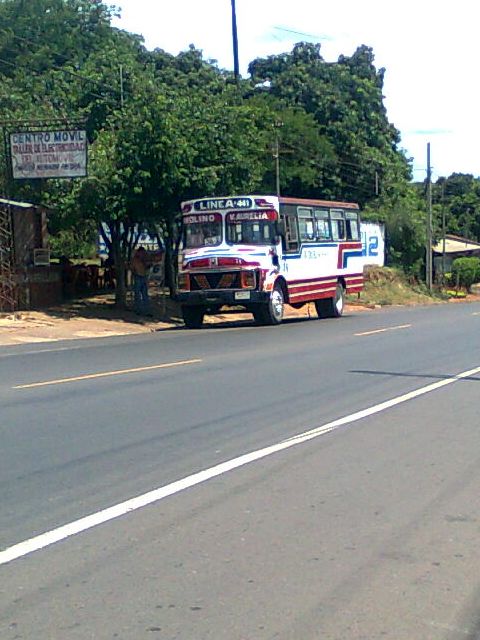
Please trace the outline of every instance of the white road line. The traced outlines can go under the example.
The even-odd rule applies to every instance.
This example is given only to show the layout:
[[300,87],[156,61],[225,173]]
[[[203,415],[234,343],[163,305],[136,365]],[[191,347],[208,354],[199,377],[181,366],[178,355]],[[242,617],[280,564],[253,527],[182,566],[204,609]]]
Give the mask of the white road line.
[[0,565],[5,564],[96,526],[115,519],[129,513],[233,470],[333,431],[340,427],[378,413],[456,382],[480,373],[480,366],[433,383],[410,392],[307,431],[270,446],[251,452],[211,467],[149,492],[115,505],[9,547],[0,552]]
[[180,361],[133,368],[103,372],[72,377],[39,382],[13,386],[12,389],[27,389],[62,384],[105,377],[129,374],[149,371],[159,369],[198,363],[203,361],[200,359],[192,359],[190,360]]
[[358,336],[364,336],[391,331],[408,328],[412,326],[411,324],[404,324],[402,325],[388,327],[375,330],[366,331],[366,332],[356,333],[353,335]]
[[12,336],[11,339],[19,343],[47,343],[56,342],[60,340],[57,338],[46,338],[42,337],[24,336]]

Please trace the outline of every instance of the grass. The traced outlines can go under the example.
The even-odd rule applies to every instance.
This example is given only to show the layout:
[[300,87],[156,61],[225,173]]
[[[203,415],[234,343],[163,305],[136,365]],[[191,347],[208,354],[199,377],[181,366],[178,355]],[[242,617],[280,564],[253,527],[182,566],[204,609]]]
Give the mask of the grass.
[[448,291],[443,291],[437,288],[430,293],[425,284],[410,280],[402,270],[396,268],[371,266],[366,268],[364,289],[359,296],[348,296],[349,302],[370,306],[405,305],[438,303],[448,300],[450,296]]
[[449,298],[453,298],[464,299],[467,297],[467,293],[465,291],[459,290],[446,290],[446,294],[447,294]]

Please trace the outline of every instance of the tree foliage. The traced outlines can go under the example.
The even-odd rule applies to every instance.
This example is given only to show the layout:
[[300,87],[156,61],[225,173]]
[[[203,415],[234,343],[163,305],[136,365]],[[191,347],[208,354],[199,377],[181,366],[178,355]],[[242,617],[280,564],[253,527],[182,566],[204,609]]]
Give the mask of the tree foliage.
[[366,203],[375,196],[375,185],[379,182],[391,182],[392,178],[404,181],[410,178],[409,166],[404,156],[398,151],[399,133],[388,121],[383,101],[383,70],[376,71],[372,49],[364,46],[359,47],[351,57],[341,56],[337,63],[327,63],[322,58],[319,44],[298,43],[290,54],[283,54],[253,61],[248,68],[260,91],[267,83],[271,94],[290,105],[299,107],[312,116],[317,125],[319,133],[329,140],[335,159],[324,168],[322,188],[334,197]]
[[480,258],[476,257],[462,257],[454,260],[452,264],[452,278],[456,285],[465,288],[469,293],[472,285],[480,280]]
[[[235,82],[232,73],[220,69],[193,46],[176,56],[159,49],[147,51],[140,37],[112,27],[111,20],[116,10],[100,0],[0,0],[0,101],[4,121],[83,122],[89,136],[89,176],[81,180],[21,181],[8,187],[11,195],[38,201],[51,206],[50,227],[64,247],[74,234],[87,244],[102,222],[108,224],[112,252],[121,274],[129,257],[137,225],[152,227],[163,236],[168,254],[167,264],[173,266],[180,201],[191,197],[251,192],[275,193],[278,181],[283,195],[357,201],[365,208],[367,218],[386,221],[390,261],[403,264],[409,270],[418,271],[422,259],[425,213],[420,192],[411,185],[410,164],[399,147],[400,135],[388,119],[383,100],[383,69],[375,68],[373,50],[362,45],[350,56],[342,56],[334,63],[324,61],[319,44],[297,43],[291,52],[255,60],[249,66],[250,78]],[[477,212],[480,191],[475,180],[457,176],[444,182],[449,211],[449,228],[480,234]],[[1,172],[0,189],[6,192],[5,173]],[[117,302],[125,302],[121,281]],[[168,274],[173,287],[174,272]]]
[[457,235],[480,242],[480,180],[469,174],[454,173],[447,178],[440,178],[435,185],[433,191],[433,197],[437,235],[441,234],[442,220],[444,217],[446,233]]

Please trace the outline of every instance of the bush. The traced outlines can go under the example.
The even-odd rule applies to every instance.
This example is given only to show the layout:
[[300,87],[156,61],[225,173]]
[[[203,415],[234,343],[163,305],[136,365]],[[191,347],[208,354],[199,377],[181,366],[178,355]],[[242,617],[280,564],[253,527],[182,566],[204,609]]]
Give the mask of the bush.
[[443,276],[443,281],[444,285],[448,287],[452,287],[455,286],[455,279],[452,273],[453,272],[445,272]]
[[66,256],[70,258],[89,258],[96,255],[96,248],[95,243],[72,230],[62,230],[57,233],[49,236],[49,246],[53,257],[57,258],[61,256]]
[[462,257],[454,260],[452,264],[452,277],[457,287],[464,287],[469,293],[472,285],[480,280],[480,258],[474,257]]
[[459,299],[465,298],[467,294],[465,292],[461,291],[452,290],[448,290],[444,293],[446,294],[448,298],[461,298]]

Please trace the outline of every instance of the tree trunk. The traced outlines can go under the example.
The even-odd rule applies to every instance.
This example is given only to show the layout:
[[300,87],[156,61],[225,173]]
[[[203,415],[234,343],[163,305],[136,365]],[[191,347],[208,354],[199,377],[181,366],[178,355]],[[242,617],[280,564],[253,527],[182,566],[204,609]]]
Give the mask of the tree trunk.
[[165,239],[165,282],[169,290],[170,297],[174,298],[176,293],[177,285],[178,259],[178,244],[175,240],[175,223],[168,219],[167,224],[167,231]]
[[112,253],[115,270],[115,280],[116,284],[115,289],[115,305],[118,309],[123,310],[126,308],[126,279],[125,277],[126,269],[124,253],[121,240],[121,232],[119,223],[115,221],[116,222],[110,224]]

